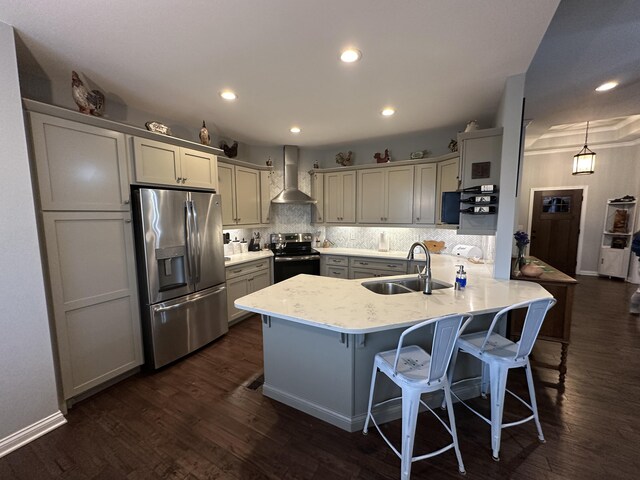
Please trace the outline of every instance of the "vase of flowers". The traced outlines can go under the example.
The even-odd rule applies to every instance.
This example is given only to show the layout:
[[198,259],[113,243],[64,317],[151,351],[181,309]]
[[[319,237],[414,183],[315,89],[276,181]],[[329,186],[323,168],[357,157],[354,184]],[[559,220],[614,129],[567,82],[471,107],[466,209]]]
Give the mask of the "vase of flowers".
[[526,264],[524,252],[526,245],[530,243],[529,237],[527,233],[523,231],[517,231],[514,233],[514,237],[518,251],[516,258],[514,262],[513,271],[514,274],[520,274],[520,268]]

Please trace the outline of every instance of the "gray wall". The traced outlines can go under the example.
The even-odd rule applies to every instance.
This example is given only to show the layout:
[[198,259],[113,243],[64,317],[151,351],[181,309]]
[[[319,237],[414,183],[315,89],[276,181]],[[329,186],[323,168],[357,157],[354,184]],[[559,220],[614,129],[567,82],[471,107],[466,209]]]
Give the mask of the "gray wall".
[[0,124],[1,163],[4,178],[8,179],[0,189],[0,284],[0,303],[2,310],[0,317],[0,329],[2,333],[0,344],[0,440],[57,412],[58,408],[51,343],[38,240],[33,195],[26,142],[12,27],[0,22]]
[[640,145],[623,146],[607,145],[590,146],[597,154],[594,175],[572,176],[572,168],[573,156],[580,148],[531,154],[525,151],[523,166],[521,192],[518,199],[519,223],[526,228],[529,222],[529,202],[531,188],[539,188],[571,186],[584,186],[587,190],[586,202],[582,206],[585,217],[585,228],[582,233],[583,241],[582,255],[578,260],[579,273],[591,274],[597,272],[597,264],[599,256],[599,250],[604,223],[605,207],[607,199],[620,197],[629,194],[639,197],[640,193]]

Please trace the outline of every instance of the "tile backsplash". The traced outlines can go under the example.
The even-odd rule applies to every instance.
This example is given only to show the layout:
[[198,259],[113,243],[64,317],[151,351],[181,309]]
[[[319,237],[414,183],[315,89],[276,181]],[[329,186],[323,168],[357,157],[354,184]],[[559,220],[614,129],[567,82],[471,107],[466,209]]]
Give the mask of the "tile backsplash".
[[254,232],[260,233],[262,243],[268,242],[270,233],[310,232],[321,242],[326,238],[332,242],[336,247],[347,248],[377,249],[381,232],[385,232],[389,241],[389,249],[397,251],[407,251],[413,242],[426,240],[445,241],[445,247],[444,253],[450,253],[453,247],[460,244],[476,246],[482,249],[486,261],[493,261],[495,249],[495,238],[491,236],[469,235],[457,235],[455,229],[435,228],[375,227],[344,226],[327,226],[311,225],[311,205],[271,205],[271,213],[272,223],[264,228],[252,229],[240,229],[224,230],[230,234],[232,240],[236,238],[249,240]]

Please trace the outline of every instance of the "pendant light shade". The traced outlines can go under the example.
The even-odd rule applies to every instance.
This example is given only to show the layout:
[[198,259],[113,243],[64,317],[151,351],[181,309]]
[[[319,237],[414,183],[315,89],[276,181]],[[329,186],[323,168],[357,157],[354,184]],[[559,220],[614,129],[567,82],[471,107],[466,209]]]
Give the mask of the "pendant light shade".
[[589,149],[587,145],[588,131],[589,123],[587,120],[587,124],[585,136],[585,143],[583,148],[574,156],[573,163],[573,175],[588,175],[594,173],[595,161],[596,153]]

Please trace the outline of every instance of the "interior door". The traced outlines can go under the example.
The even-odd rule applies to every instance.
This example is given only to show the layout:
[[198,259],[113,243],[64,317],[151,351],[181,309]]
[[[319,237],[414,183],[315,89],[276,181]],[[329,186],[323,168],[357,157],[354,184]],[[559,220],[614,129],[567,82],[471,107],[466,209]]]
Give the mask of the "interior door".
[[575,276],[576,270],[579,229],[583,189],[571,189],[569,190],[547,190],[534,192],[531,232],[530,254],[540,259],[570,276]]

